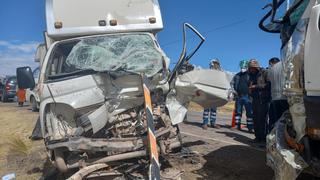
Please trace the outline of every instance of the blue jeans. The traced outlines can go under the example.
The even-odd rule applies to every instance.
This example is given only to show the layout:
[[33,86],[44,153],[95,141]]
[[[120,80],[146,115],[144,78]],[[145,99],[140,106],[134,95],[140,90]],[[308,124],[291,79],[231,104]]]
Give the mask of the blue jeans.
[[235,117],[236,121],[236,125],[238,128],[239,130],[241,127],[241,120],[243,108],[243,106],[245,107],[247,120],[247,126],[248,130],[252,130],[253,128],[253,116],[252,103],[248,95],[243,96],[239,97],[236,100],[235,109],[236,107],[236,112]]
[[211,125],[215,125],[216,117],[216,113],[217,109],[216,107],[212,107],[212,108],[205,109],[203,113],[203,125],[207,125],[209,122],[209,116],[210,118],[210,123]]

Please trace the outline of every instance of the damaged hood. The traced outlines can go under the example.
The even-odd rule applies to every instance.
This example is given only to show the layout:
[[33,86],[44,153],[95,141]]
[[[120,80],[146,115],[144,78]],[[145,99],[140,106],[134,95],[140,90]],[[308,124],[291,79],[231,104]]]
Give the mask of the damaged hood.
[[80,118],[80,121],[85,123],[90,122],[92,128],[94,133],[98,131],[105,126],[107,122],[111,122],[113,121],[112,117],[131,108],[142,106],[144,102],[143,97],[141,83],[141,76],[134,74],[125,75],[102,73],[98,73],[93,75],[88,75],[61,81],[51,83],[44,87],[44,94],[49,95],[44,98],[42,105],[51,104],[52,108],[58,116],[62,117],[69,124],[74,124],[73,126],[75,129],[74,119]]
[[48,84],[45,89],[46,92],[43,94],[51,95],[45,98],[53,99],[57,103],[63,103],[67,104],[71,106],[75,109],[81,109],[95,105],[103,104],[106,101],[110,102],[115,109],[120,111],[137,106],[143,104],[143,99],[141,87],[141,83],[140,76],[134,74],[122,76],[111,75],[106,73],[97,73],[97,74],[78,77],[79,78],[73,78],[68,80],[60,81]]

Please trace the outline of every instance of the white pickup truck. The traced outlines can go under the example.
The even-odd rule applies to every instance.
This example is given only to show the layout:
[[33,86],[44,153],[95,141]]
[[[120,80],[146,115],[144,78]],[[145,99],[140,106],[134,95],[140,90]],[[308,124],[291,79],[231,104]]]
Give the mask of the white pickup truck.
[[[178,71],[185,62],[189,60],[204,42],[204,37],[189,24],[184,24],[184,41],[187,27],[200,38],[201,43],[190,52],[186,52],[187,45],[185,41],[181,56],[175,68],[170,72],[169,67],[169,59],[160,47],[156,35],[163,27],[159,4],[157,0],[46,0],[47,31],[46,36],[47,52],[42,64],[38,85],[40,101],[40,120],[43,137],[50,159],[60,171],[65,172],[71,169],[93,166],[103,163],[111,163],[110,171],[114,172],[117,168],[123,175],[132,175],[142,169],[134,167],[143,165],[129,159],[136,158],[146,159],[153,167],[154,163],[146,154],[156,155],[158,150],[163,154],[171,153],[172,149],[182,146],[177,124],[183,121],[187,111],[186,106],[191,101],[195,101],[204,107],[213,105],[222,106],[227,102],[227,89],[229,85],[226,74],[219,71],[194,71],[178,76]],[[35,86],[29,66],[17,69],[19,86],[27,88]],[[159,178],[158,174],[150,168],[149,177]],[[152,110],[148,113],[147,104],[152,102]],[[150,136],[150,129],[154,129],[154,136]],[[152,137],[156,138],[156,144],[152,144]],[[149,89],[151,97],[147,99]],[[145,171],[139,173],[144,175]]]

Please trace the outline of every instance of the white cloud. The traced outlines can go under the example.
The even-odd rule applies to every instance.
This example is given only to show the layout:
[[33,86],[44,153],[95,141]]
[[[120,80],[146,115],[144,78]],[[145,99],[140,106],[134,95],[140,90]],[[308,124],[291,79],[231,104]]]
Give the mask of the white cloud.
[[39,43],[40,42],[35,42],[31,41],[33,42],[19,43],[13,43],[6,41],[1,41],[0,39],[0,46],[2,46],[6,49],[14,51],[21,51],[27,53],[29,53],[34,52],[34,51],[38,45]]
[[37,65],[34,61],[34,56],[37,45],[38,46],[39,42],[33,42],[35,41],[27,42],[20,42],[20,41],[13,43],[14,42],[4,41],[0,40],[0,75],[14,75],[16,72],[16,68],[18,67],[25,66],[29,66],[33,68],[37,66]]

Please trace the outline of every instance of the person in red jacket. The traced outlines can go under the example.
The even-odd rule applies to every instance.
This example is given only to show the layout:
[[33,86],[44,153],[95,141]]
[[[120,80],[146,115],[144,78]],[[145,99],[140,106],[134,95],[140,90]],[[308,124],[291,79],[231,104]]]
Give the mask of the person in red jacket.
[[19,88],[17,92],[18,102],[18,104],[21,108],[26,100],[26,90],[24,89]]

